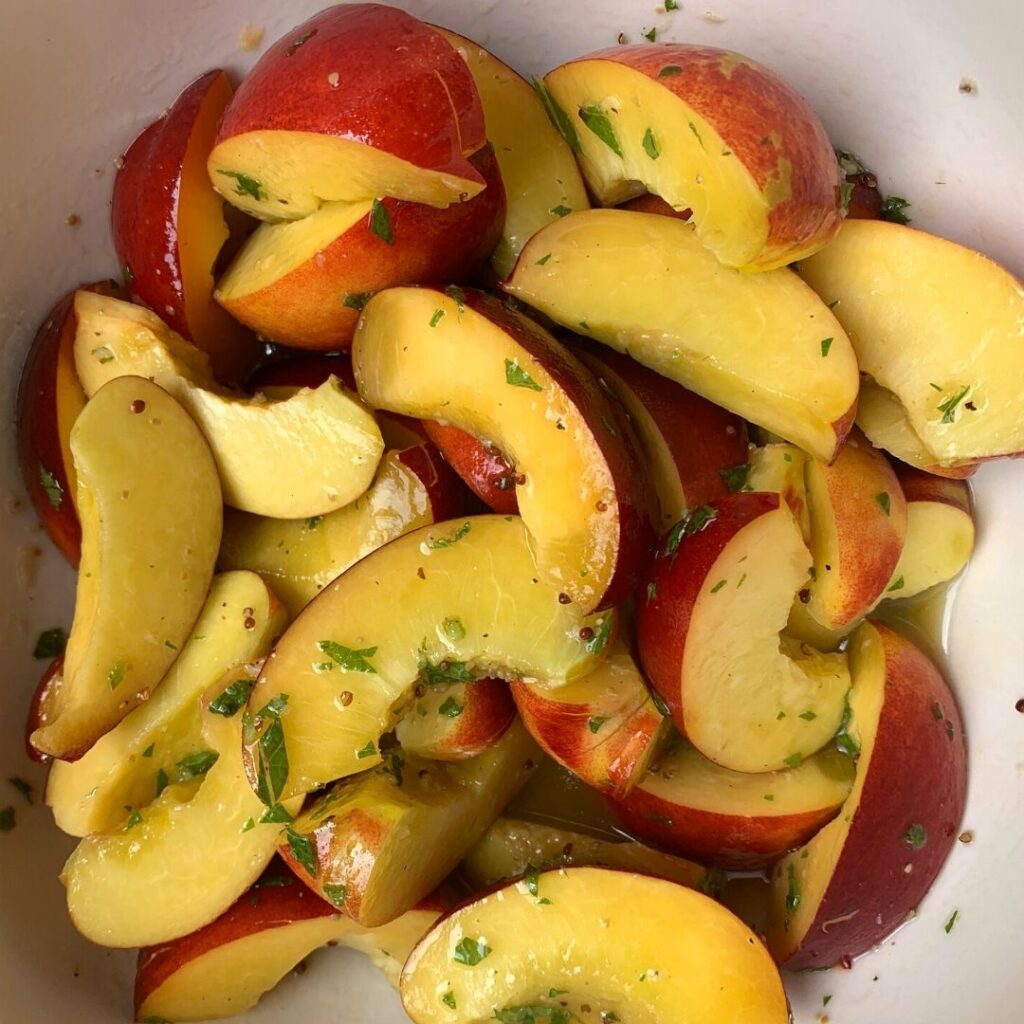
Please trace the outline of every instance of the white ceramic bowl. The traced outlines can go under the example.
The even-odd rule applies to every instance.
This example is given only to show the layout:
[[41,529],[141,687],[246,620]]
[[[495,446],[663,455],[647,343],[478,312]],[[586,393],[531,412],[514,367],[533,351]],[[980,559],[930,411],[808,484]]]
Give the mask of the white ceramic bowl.
[[[781,72],[817,106],[835,143],[857,153],[878,172],[884,190],[910,198],[915,224],[977,246],[1022,273],[1024,134],[1018,106],[1024,97],[1024,6],[1009,0],[831,0],[682,0],[682,10],[668,14],[652,0],[405,0],[407,10],[475,37],[522,70],[544,71],[563,59],[657,27],[662,38],[705,42],[743,51]],[[117,273],[107,228],[114,156],[199,72],[218,64],[242,74],[258,54],[239,48],[247,24],[265,29],[264,45],[324,5],[323,0],[174,0],[2,0],[0,35],[7,43],[0,67],[0,320],[3,338],[0,401],[10,428],[21,362],[33,330],[53,301],[76,283]],[[1024,464],[987,465],[975,478],[981,541],[947,624],[949,667],[967,719],[972,778],[965,824],[977,836],[972,846],[958,845],[915,921],[852,968],[789,978],[797,1024],[819,1022],[825,994],[833,1024],[1019,1024],[1024,1018],[1024,886],[1016,876],[1024,854],[1024,718],[1013,706],[1024,693]],[[30,657],[39,630],[70,621],[73,575],[52,550],[27,505],[15,462],[13,429],[0,449],[0,577],[7,580],[0,603],[0,646],[7,654],[0,700],[0,806],[16,805],[18,826],[0,840],[0,1021],[95,1024],[129,1019],[133,955],[92,948],[68,924],[58,872],[69,847],[38,800],[45,776],[22,753],[21,727],[40,664]],[[304,978],[290,978],[247,1019],[386,1024],[404,1019],[393,991],[355,955],[332,950],[317,954]],[[32,779],[38,799],[28,808],[5,780],[11,775]],[[955,909],[960,913],[951,934],[942,927]]]

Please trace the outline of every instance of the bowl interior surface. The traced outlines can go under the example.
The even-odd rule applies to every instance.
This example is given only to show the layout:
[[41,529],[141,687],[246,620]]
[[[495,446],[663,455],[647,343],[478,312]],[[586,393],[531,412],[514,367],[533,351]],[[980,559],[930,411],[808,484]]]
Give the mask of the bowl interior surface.
[[[0,190],[5,236],[0,252],[0,400],[9,427],[0,451],[0,574],[8,581],[0,605],[0,644],[8,653],[0,700],[0,806],[15,805],[17,826],[0,837],[0,984],[7,1020],[97,1023],[131,1019],[132,953],[100,950],[76,935],[67,918],[58,874],[72,842],[58,833],[41,801],[46,773],[24,757],[21,724],[43,663],[31,658],[37,634],[71,621],[73,574],[51,548],[26,500],[15,460],[13,416],[21,362],[35,328],[57,297],[80,282],[119,274],[107,227],[115,158],[196,74],[215,65],[241,75],[271,41],[325,4],[320,0],[177,1],[67,0],[7,0],[0,11],[3,38],[16,41],[0,63]],[[660,39],[704,42],[742,51],[783,73],[818,109],[836,146],[856,152],[878,174],[883,191],[908,197],[915,225],[975,246],[1023,273],[1024,203],[1020,182],[1024,137],[1018,107],[1024,88],[1019,42],[1024,34],[1024,8],[1010,0],[869,0],[843,5],[804,0],[695,0],[668,14],[653,1],[591,0],[584,5],[544,0],[404,0],[409,11],[474,37],[522,71],[544,72],[562,60],[657,28]],[[1024,533],[1024,465],[1005,462],[985,466],[975,478],[980,544],[943,625],[948,667],[965,714],[971,760],[970,794],[964,825],[976,835],[971,845],[957,844],[941,877],[913,920],[853,968],[787,977],[797,1024],[879,1022],[1018,1024],[1024,1012],[1024,888],[1014,876],[1024,851],[1024,718],[1013,706],[1024,694]],[[314,956],[304,978],[290,977],[246,1019],[267,1022],[285,1017],[383,1024],[405,1020],[394,992],[357,954],[326,949]],[[12,776],[32,781],[36,803],[29,807],[7,781]],[[253,53],[240,46],[246,25],[264,29],[263,44]],[[957,910],[955,929],[943,927]]]

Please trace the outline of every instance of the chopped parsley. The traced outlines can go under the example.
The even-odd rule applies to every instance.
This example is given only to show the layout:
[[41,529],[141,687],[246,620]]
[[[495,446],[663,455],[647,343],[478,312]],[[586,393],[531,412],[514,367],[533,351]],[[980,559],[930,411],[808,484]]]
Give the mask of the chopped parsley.
[[387,769],[392,773],[398,786],[401,787],[403,783],[403,770],[405,766],[405,761],[397,753],[393,752],[388,755],[386,765]]
[[246,678],[241,678],[231,683],[223,692],[210,703],[208,710],[212,713],[229,718],[234,716],[248,702],[249,696],[254,685],[252,681]]
[[278,803],[269,808],[260,819],[260,823],[289,823],[293,820],[293,816],[283,805]]
[[102,366],[114,360],[114,353],[106,346],[100,346],[91,350],[91,354],[98,360]]
[[494,1019],[501,1024],[571,1024],[575,1019],[569,1011],[562,1007],[539,1004],[511,1007],[494,1011]]
[[903,840],[909,847],[915,851],[919,851],[926,845],[928,840],[927,833],[924,827],[918,823],[914,823],[909,827],[907,831],[903,836]]
[[523,881],[529,893],[536,898],[539,894],[539,871],[533,864],[528,864],[523,876]]
[[265,199],[266,195],[260,182],[244,173],[224,170],[217,170],[219,175],[235,179],[235,194],[241,196],[248,196],[257,201]]
[[378,648],[375,646],[363,649],[354,649],[330,640],[322,640],[317,643],[317,648],[341,667],[344,671],[376,674],[376,670],[368,659],[374,656]]
[[116,689],[119,684],[123,681],[125,673],[125,667],[123,662],[119,661],[112,666],[107,675],[108,682],[111,690]]
[[947,935],[951,932],[957,921],[960,912],[956,909],[944,925],[944,930]]
[[955,422],[955,410],[960,403],[966,396],[970,390],[970,386],[964,386],[960,391],[946,399],[937,407],[943,414],[941,422],[945,424],[949,424]]
[[56,510],[61,509],[63,498],[63,489],[61,485],[54,475],[40,463],[39,466],[39,477],[40,483],[44,490],[51,506]]
[[429,322],[429,326],[432,328],[436,327],[446,313],[443,308],[437,308],[434,312]]
[[432,537],[427,543],[428,549],[435,550],[449,548],[465,537],[471,531],[471,523],[466,521],[456,529],[454,533],[449,537]]
[[339,883],[325,883],[322,887],[323,893],[332,904],[340,909],[345,906],[347,891],[346,885]]
[[505,358],[504,362],[505,366],[505,379],[507,384],[539,392],[544,389],[513,359]]
[[445,685],[453,683],[468,683],[475,682],[477,677],[472,671],[468,669],[465,662],[443,660],[434,665],[427,657],[425,648],[421,646],[419,668],[420,678],[428,685]]
[[647,584],[646,591],[646,597],[648,602],[653,601],[657,596],[658,589],[657,582],[652,581]]
[[277,803],[282,793],[289,774],[289,762],[285,743],[283,725],[280,716],[287,703],[287,693],[275,696],[253,719],[250,712],[246,712],[243,718],[243,736],[247,744],[251,743],[256,730],[265,719],[272,718],[271,724],[259,737],[256,746],[257,795],[266,806],[271,807]]
[[579,155],[582,151],[578,136],[570,118],[550,94],[543,81],[536,76],[532,76],[532,85],[552,124],[561,135],[574,153]]
[[821,354],[822,358],[827,357],[834,340],[833,336],[821,340]]
[[693,121],[689,121],[688,125],[691,131],[697,139],[703,151],[705,147],[701,136]]
[[493,952],[482,938],[473,938],[466,936],[456,945],[453,956],[454,962],[468,966],[476,966]]
[[550,259],[552,254],[549,252],[542,257],[535,261],[535,265],[542,266],[546,264]]
[[169,777],[163,768],[157,770],[155,778],[155,796],[159,797],[170,783]]
[[134,811],[128,818],[124,827],[124,831],[130,830],[142,823],[143,817],[139,811]]
[[896,196],[889,196],[882,203],[879,214],[880,218],[887,221],[905,225],[909,223],[910,219],[904,211],[912,204],[906,199]]
[[39,633],[33,652],[34,659],[51,660],[64,652],[67,642],[67,634],[59,626]]
[[244,822],[240,832],[243,834],[255,828],[255,824],[254,818],[250,817]]
[[377,752],[375,744],[373,740],[369,740],[365,746],[356,751],[356,757],[359,759],[363,759],[374,756]]
[[458,313],[461,314],[465,312],[465,308],[466,296],[464,291],[459,287],[455,285],[449,285],[444,290],[446,295],[455,301]]
[[613,616],[609,612],[601,618],[593,635],[587,637],[584,646],[589,654],[597,655],[601,653],[610,638],[613,625]]
[[609,147],[617,156],[622,157],[623,153],[612,124],[606,112],[598,104],[580,108],[579,116],[588,129]]
[[291,855],[297,863],[301,865],[312,878],[317,878],[317,862],[313,844],[309,836],[299,832],[290,826],[285,829],[285,835]]
[[848,692],[840,726],[835,738],[835,745],[838,752],[854,759],[858,758],[860,753],[860,746],[849,731],[853,715]]
[[665,0],[664,7],[666,13],[678,10],[679,6],[677,0]]
[[189,755],[181,759],[176,766],[178,782],[184,782],[197,777],[203,776],[211,769],[220,756],[216,751],[206,750]]
[[800,766],[803,762],[803,756],[801,752],[797,752],[784,759],[784,763],[790,768],[794,769]]
[[681,73],[682,69],[679,65],[666,65],[661,68],[658,74],[659,78],[669,77]]
[[457,1005],[456,998],[454,994],[450,989],[441,996],[441,1001],[447,1006],[452,1009],[456,1009]]
[[701,505],[691,510],[672,528],[667,537],[663,554],[668,555],[674,553],[679,547],[684,536],[692,536],[700,532],[717,518],[717,512],[711,505]]
[[563,217],[568,215],[573,212],[572,209],[562,204],[560,204],[550,209],[552,210],[548,211],[558,217]]
[[891,515],[891,498],[888,492],[882,491],[875,496],[875,500],[883,511],[887,516]]
[[714,594],[718,592],[727,585],[727,579],[723,579],[719,581],[711,588],[710,593]]
[[651,128],[647,128],[642,141],[643,149],[650,159],[655,160],[660,156],[660,148]]
[[596,716],[588,718],[588,726],[589,730],[592,734],[596,734],[607,721],[607,717]]
[[394,241],[393,227],[388,209],[380,199],[374,198],[368,220],[368,225],[371,232],[389,245],[393,245]]
[[816,713],[812,710],[808,710],[798,715],[799,718],[808,722],[813,721],[817,718]]
[[888,587],[886,592],[889,593],[903,589],[905,585],[904,577],[901,575]]
[[460,716],[464,710],[462,705],[456,701],[454,697],[448,696],[438,709],[438,714],[450,718],[455,718]]
[[347,293],[342,302],[345,307],[360,311],[364,308],[372,296],[371,292],[363,292],[359,293]]
[[466,635],[466,630],[461,620],[457,617],[446,617],[442,624],[442,629],[446,637],[454,642],[463,639]]
[[788,915],[794,913],[799,907],[802,899],[798,881],[796,877],[795,865],[791,862],[787,868],[787,875],[788,885],[785,905]]
[[642,36],[650,42],[655,42],[657,35],[657,31],[656,27],[653,27],[649,30],[642,32]]
[[719,474],[731,493],[735,493],[740,491],[746,486],[751,469],[750,464],[741,464],[720,470]]

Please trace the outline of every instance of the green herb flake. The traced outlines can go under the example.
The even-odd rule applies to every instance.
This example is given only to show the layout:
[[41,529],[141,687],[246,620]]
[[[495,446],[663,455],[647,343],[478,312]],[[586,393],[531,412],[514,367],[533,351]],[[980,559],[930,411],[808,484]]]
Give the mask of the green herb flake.
[[751,470],[750,464],[741,464],[720,470],[719,474],[731,493],[735,493],[740,491],[746,486]]
[[294,55],[297,50],[317,34],[318,29],[314,27],[303,35],[298,37],[289,44],[285,51],[285,56],[290,57]]
[[552,253],[547,253],[542,257],[534,262],[536,266],[543,266],[550,260]]
[[711,588],[710,593],[714,594],[718,592],[725,587],[727,583],[727,579],[723,579],[719,581]]
[[657,31],[656,27],[653,27],[649,30],[645,30],[641,33],[643,37],[650,42],[655,42],[657,37]]
[[799,718],[808,722],[814,721],[817,717],[816,713],[812,710],[808,710],[798,715]]
[[309,836],[297,831],[289,825],[285,830],[285,836],[292,856],[297,863],[301,865],[312,878],[317,878],[317,861],[312,841]]
[[61,485],[53,474],[40,463],[39,466],[39,477],[40,483],[44,490],[51,506],[57,511],[61,508],[63,500],[63,490]]
[[646,591],[646,597],[648,602],[653,601],[657,596],[658,590],[657,583],[652,581],[647,584]]
[[371,232],[389,245],[394,245],[394,236],[392,223],[388,209],[379,198],[374,198],[368,218],[368,225]]
[[278,803],[269,808],[260,818],[260,823],[289,823],[293,821],[293,816],[282,804]]
[[565,990],[554,988],[549,988],[548,998],[556,998],[563,995],[567,994],[569,990]]
[[506,383],[512,386],[520,387],[539,392],[544,389],[519,365],[517,361],[506,357],[504,361]]
[[178,649],[177,645],[172,642],[168,640],[164,640],[164,646],[169,649],[177,651]]
[[442,624],[442,630],[447,638],[454,642],[461,640],[466,637],[466,630],[460,618],[456,617],[446,617]]
[[123,681],[125,673],[125,667],[123,662],[119,661],[112,666],[107,675],[108,683],[111,690],[116,689],[119,684]]
[[941,420],[942,424],[950,424],[955,422],[955,410],[960,403],[966,396],[970,390],[970,386],[964,386],[962,389],[942,402],[937,408],[943,413]]
[[356,757],[359,759],[363,759],[374,756],[377,752],[375,744],[373,740],[369,740],[365,746],[356,751]]
[[245,706],[248,701],[254,682],[246,678],[241,678],[231,683],[225,690],[210,703],[208,708],[209,712],[230,718]]
[[114,353],[106,346],[100,346],[91,350],[91,354],[102,366],[114,360]]
[[312,532],[319,528],[323,520],[323,515],[316,515],[306,519],[304,524],[307,532]]
[[608,114],[599,105],[590,105],[579,109],[579,116],[588,129],[609,147],[619,158],[623,157],[623,152]]
[[802,899],[798,881],[794,864],[790,863],[787,868],[787,875],[788,885],[785,906],[788,914],[793,914],[799,907]]
[[823,358],[827,357],[834,340],[833,336],[821,340],[821,357]]
[[666,65],[661,68],[658,74],[659,78],[669,77],[681,73],[682,69],[680,66],[674,65]]
[[463,711],[463,706],[454,697],[448,696],[438,709],[438,714],[450,718],[455,718],[460,716]]
[[33,790],[31,784],[19,777],[10,777],[8,780],[9,784],[19,793],[29,805],[33,805],[34,801],[33,794]]
[[465,662],[442,660],[435,664],[429,661],[426,656],[425,649],[421,647],[421,656],[419,666],[420,679],[428,685],[446,685],[454,683],[470,683],[475,682],[477,677],[467,666]]
[[372,292],[362,292],[360,293],[348,293],[344,296],[343,303],[345,307],[360,311],[364,308],[372,296]]
[[828,1006],[832,999],[832,995],[826,994],[823,998],[822,1004],[823,1008]]
[[51,660],[64,652],[67,642],[67,634],[59,626],[39,633],[33,652],[33,658],[43,660]]
[[660,155],[660,148],[651,128],[647,128],[642,141],[642,145],[645,152],[651,160],[656,160]]
[[538,897],[539,893],[539,871],[533,864],[528,864],[523,876],[523,881],[529,893],[534,897]]
[[241,196],[249,196],[256,201],[261,201],[267,197],[261,183],[257,180],[241,172],[218,170],[217,173],[223,176],[235,179],[235,194]]
[[452,959],[457,963],[472,967],[477,965],[490,955],[491,949],[481,937],[476,939],[466,936],[456,945]]
[[437,308],[434,312],[429,322],[429,326],[432,328],[436,327],[446,313],[443,308]]
[[494,1019],[501,1024],[572,1024],[577,1019],[567,1009],[557,1006],[553,1007],[543,1004],[510,1007],[494,1011]]
[[462,315],[465,311],[466,296],[464,291],[456,285],[449,285],[444,290],[446,295],[456,303],[457,312]]
[[904,588],[905,584],[904,578],[901,574],[887,589],[887,593],[898,591]]
[[889,196],[883,202],[879,214],[880,218],[886,221],[905,225],[909,223],[910,219],[904,211],[912,205],[908,200],[897,196]]
[[665,0],[664,9],[666,13],[678,10],[680,9],[677,0]]
[[143,817],[139,811],[134,811],[128,818],[124,827],[124,831],[130,830],[142,823]]
[[376,670],[368,659],[376,655],[377,646],[361,649],[354,649],[330,640],[322,640],[317,643],[317,648],[335,662],[346,672],[358,672],[377,675]]
[[851,734],[849,730],[853,715],[849,699],[850,695],[848,691],[840,726],[835,738],[835,744],[837,751],[856,760],[860,755],[860,746]]
[[403,770],[405,766],[405,761],[397,752],[392,752],[387,757],[386,765],[388,770],[392,773],[398,786],[401,787],[403,783]]
[[588,719],[588,726],[589,730],[592,734],[596,734],[607,720],[607,717],[595,716]]
[[801,752],[797,752],[784,759],[784,763],[790,768],[794,769],[799,767],[803,762],[803,756]]
[[339,909],[344,908],[346,902],[347,892],[346,885],[339,883],[324,883],[322,886],[323,893],[332,904]]
[[448,537],[439,537],[431,538],[427,543],[428,550],[436,550],[449,548],[468,535],[471,529],[471,523],[466,521],[456,529],[454,533]]
[[951,932],[957,921],[960,912],[956,909],[944,925],[944,930],[947,935]]
[[944,712],[941,705],[936,701],[932,706],[932,713],[934,721],[942,721],[944,718]]
[[671,712],[663,697],[656,689],[652,688],[649,691],[650,696],[660,714],[665,718],[671,718]]
[[536,76],[532,76],[532,85],[552,124],[570,147],[574,153],[580,154],[582,150],[578,136],[570,118],[550,94],[543,81]]
[[588,653],[597,656],[603,651],[611,635],[613,624],[613,615],[605,614],[599,620],[593,634],[586,639],[584,646]]
[[888,492],[883,492],[876,494],[875,498],[876,502],[887,516],[891,516],[891,498]]
[[15,810],[13,806],[8,806],[0,809],[0,832],[6,833],[12,831],[16,824]]
[[155,796],[159,797],[170,783],[169,777],[164,769],[160,768],[156,773],[155,780]]
[[243,834],[255,828],[255,824],[254,818],[250,817],[244,822],[240,832]]
[[774,794],[763,794],[763,800],[773,802],[775,798]]
[[283,724],[278,716],[274,715],[270,725],[259,738],[257,745],[256,767],[257,783],[257,795],[266,806],[271,807],[278,802],[283,792],[289,773],[289,762],[285,742]]
[[456,1009],[457,1005],[456,998],[453,991],[449,990],[441,996],[441,1001],[447,1006],[452,1009]]
[[692,536],[700,532],[717,518],[717,512],[712,506],[702,505],[690,510],[670,531],[666,540],[664,551],[666,555],[674,553],[678,548],[684,536]]
[[571,208],[561,204],[560,204],[552,208],[549,212],[558,217],[564,217],[573,212]]
[[924,827],[918,823],[914,823],[909,827],[907,831],[903,836],[903,840],[909,847],[915,851],[919,851],[926,845],[928,840],[927,833]]
[[839,188],[839,196],[840,206],[844,214],[848,213],[850,204],[855,190],[855,182],[845,178],[841,182]]
[[690,121],[688,124],[689,128],[694,135],[697,139],[703,151],[705,148],[702,138],[694,122]]
[[178,782],[184,782],[197,777],[203,776],[213,767],[220,755],[215,751],[209,750],[195,753],[182,758],[176,765]]

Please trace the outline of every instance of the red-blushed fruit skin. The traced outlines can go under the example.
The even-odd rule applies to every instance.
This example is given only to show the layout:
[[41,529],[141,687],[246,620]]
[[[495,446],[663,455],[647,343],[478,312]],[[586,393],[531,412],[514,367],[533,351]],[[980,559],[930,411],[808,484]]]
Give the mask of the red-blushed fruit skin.
[[972,515],[972,504],[970,488],[965,480],[942,477],[893,460],[893,466],[907,502],[934,502],[947,504],[962,511],[968,515]]
[[501,514],[518,515],[518,503],[515,491],[515,468],[497,448],[454,426],[431,421],[422,421],[423,427],[431,441],[437,446],[448,463],[474,493],[493,511]]
[[[719,132],[736,158],[746,167],[760,190],[784,175],[780,161],[789,161],[790,196],[770,209],[765,254],[776,254],[817,239],[822,244],[835,235],[844,220],[840,204],[840,174],[832,145],[818,117],[804,99],[775,73],[750,59],[723,49],[679,43],[619,46],[588,55],[585,60],[607,60],[638,70],[679,97]],[[659,76],[665,66],[679,67],[677,73]],[[772,133],[779,133],[777,147],[773,140]]]
[[221,122],[215,143],[249,132],[275,130],[333,135],[363,143],[419,166],[482,183],[481,175],[465,159],[486,144],[483,108],[470,71],[455,49],[434,29],[399,9],[375,4],[352,4],[329,7],[287,33],[264,54],[241,83]]
[[[461,713],[452,719],[441,715],[432,725],[433,733],[428,744],[408,743],[401,737],[404,748],[419,756],[442,761],[462,761],[478,756],[495,744],[511,726],[517,712],[508,686],[502,679],[484,678],[465,686]],[[407,713],[411,715],[416,711],[411,710]]]
[[624,417],[621,406],[607,395],[587,368],[565,347],[539,326],[498,299],[475,289],[466,289],[463,299],[465,305],[491,321],[535,358],[576,407],[602,451],[615,489],[619,518],[619,534],[615,569],[606,591],[595,610],[615,605],[630,595],[639,575],[647,565],[653,544],[655,515],[654,494],[641,470],[643,463],[640,446],[630,423]]
[[505,218],[506,196],[493,148],[488,144],[469,159],[487,184],[484,190],[469,200],[440,209],[423,204],[382,198],[392,226],[393,242],[389,244],[372,231],[365,217],[263,292],[222,302],[231,314],[263,336],[301,349],[325,351],[350,348],[360,311],[343,304],[344,295],[372,294],[385,288],[409,284],[443,284],[472,281],[499,242]]
[[[188,321],[182,260],[186,259],[189,240],[179,234],[179,211],[189,184],[183,174],[190,142],[202,116],[211,124],[222,110],[203,110],[207,103],[225,104],[231,92],[224,70],[215,69],[201,75],[182,92],[165,114],[144,129],[125,153],[113,187],[111,214],[112,234],[119,262],[125,268],[132,299],[150,307],[177,333],[203,347],[204,339],[194,337],[193,326]],[[238,336],[230,347],[211,352],[215,372],[226,377],[251,365],[259,350],[255,339],[244,339],[242,329],[225,317],[219,327]],[[205,169],[206,152],[202,154],[201,188],[212,190]]]
[[806,842],[839,813],[840,807],[818,809],[797,814],[770,816],[747,816],[724,814],[686,806],[659,797],[645,790],[642,783],[623,799],[609,801],[613,810],[629,833],[646,844],[712,866],[728,870],[745,871],[762,869],[790,850]]
[[467,493],[460,480],[433,446],[428,442],[403,449],[397,458],[419,478],[427,492],[434,521],[440,523],[457,517],[465,513]]
[[779,495],[762,492],[738,492],[708,505],[715,513],[698,532],[688,536],[684,533],[676,550],[668,551],[664,539],[642,582],[636,606],[636,636],[639,657],[645,676],[667,705],[678,728],[685,733],[681,695],[681,670],[692,610],[714,563],[737,532],[760,517],[781,507]]
[[731,493],[720,471],[745,464],[748,460],[748,440],[746,423],[743,419],[640,364],[629,357],[603,346],[587,345],[587,350],[593,358],[602,363],[627,386],[646,409],[660,432],[677,468],[681,487],[689,507],[706,504]]
[[31,742],[31,737],[35,730],[47,724],[48,719],[47,708],[63,681],[62,676],[64,657],[62,652],[52,660],[44,671],[37,685],[30,703],[24,730],[24,743],[25,751],[29,759],[38,764],[47,764],[52,760],[51,756],[36,749]]
[[[78,385],[76,395],[62,395],[58,387],[58,374],[62,367],[68,380],[78,381],[74,369],[74,339],[77,326],[73,291],[58,302],[40,327],[30,347],[20,380],[16,411],[18,455],[24,482],[33,506],[48,536],[71,565],[77,567],[80,555],[81,531],[65,461],[68,437],[61,438],[58,412],[61,402],[73,401],[83,407],[87,398]],[[127,293],[115,282],[104,281],[88,285],[84,289],[121,299],[127,299]],[[60,490],[59,506],[55,508],[42,482],[42,470],[50,473]]]
[[614,732],[599,741],[588,725],[594,709],[591,705],[561,701],[556,690],[549,690],[516,680],[510,687],[524,725],[539,745],[549,756],[590,786],[612,796],[623,797],[636,783],[648,758],[651,746],[661,736],[664,720],[650,699],[617,725]]
[[[899,927],[924,898],[945,861],[957,837],[965,803],[967,780],[967,747],[962,721],[953,693],[935,665],[912,642],[877,622],[872,623],[882,638],[886,662],[885,693],[872,758],[855,817],[813,925],[785,966],[793,970],[827,967],[870,950],[883,937]],[[928,840],[916,851],[904,838],[914,823],[924,827]],[[929,770],[926,766],[941,766],[943,770]]]

